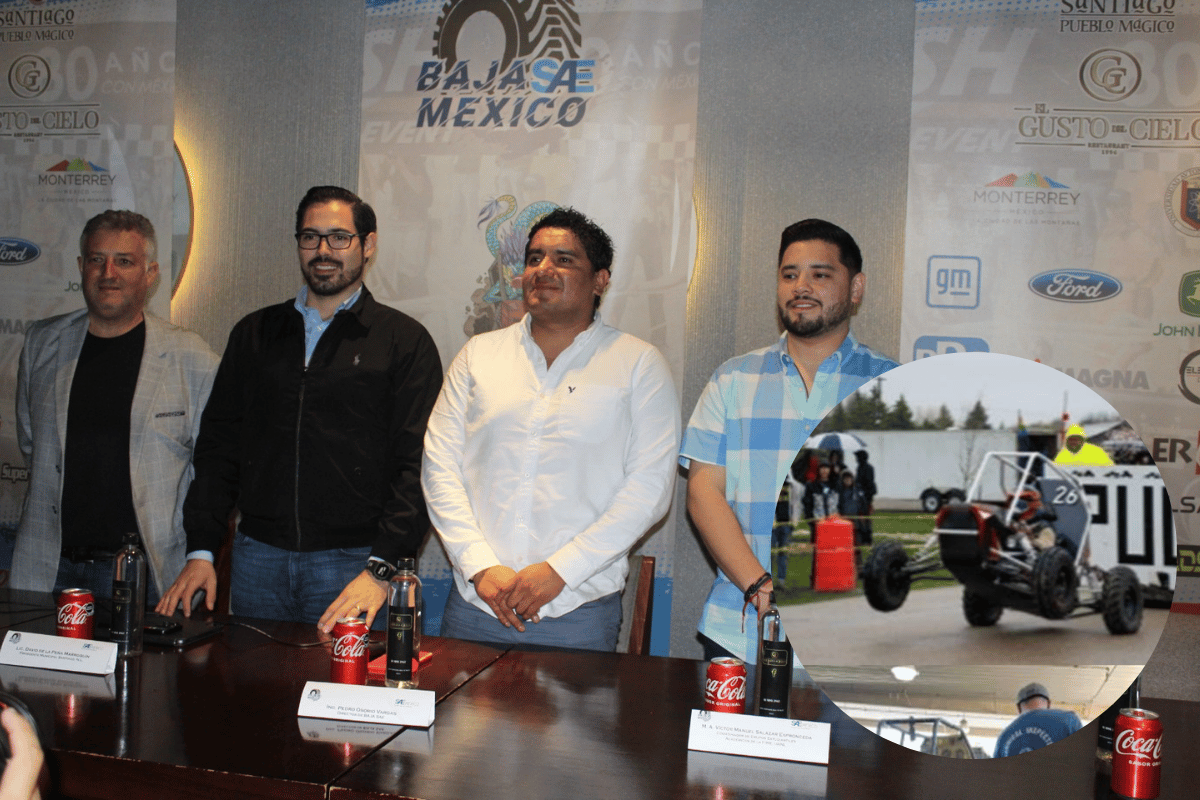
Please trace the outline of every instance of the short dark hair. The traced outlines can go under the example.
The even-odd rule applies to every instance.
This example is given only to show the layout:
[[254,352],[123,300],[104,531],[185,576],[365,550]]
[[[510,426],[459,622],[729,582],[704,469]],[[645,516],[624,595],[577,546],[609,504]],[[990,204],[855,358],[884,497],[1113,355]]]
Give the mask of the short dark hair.
[[858,274],[862,269],[862,257],[860,249],[853,237],[841,227],[824,220],[812,218],[803,220],[789,225],[782,233],[777,266],[782,266],[784,254],[789,246],[797,242],[817,240],[826,242],[838,248],[840,262],[849,269],[851,276]]
[[87,221],[79,240],[80,255],[86,257],[86,249],[89,238],[96,233],[103,230],[114,231],[128,231],[138,233],[145,241],[145,256],[148,264],[157,262],[157,244],[155,230],[150,220],[141,214],[132,211],[107,209]]
[[611,270],[614,253],[611,239],[602,228],[576,209],[568,207],[559,207],[539,220],[531,227],[525,253],[526,260],[529,253],[529,244],[537,232],[544,228],[556,228],[569,230],[578,238],[592,267],[594,272],[604,269]]
[[372,207],[351,191],[338,186],[315,186],[310,188],[298,206],[296,214],[296,233],[300,233],[307,210],[312,206],[337,201],[345,203],[351,206],[353,220],[357,233],[363,236],[376,232],[376,216]]

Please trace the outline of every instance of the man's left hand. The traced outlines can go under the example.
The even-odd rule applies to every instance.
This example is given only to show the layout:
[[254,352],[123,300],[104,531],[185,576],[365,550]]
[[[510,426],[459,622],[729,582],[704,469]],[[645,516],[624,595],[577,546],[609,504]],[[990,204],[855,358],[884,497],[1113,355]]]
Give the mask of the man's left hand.
[[387,583],[377,579],[365,569],[350,582],[323,614],[317,624],[325,634],[331,632],[338,619],[345,617],[357,617],[365,611],[367,628],[370,628],[378,611],[387,600]]
[[538,613],[541,608],[555,598],[565,586],[565,582],[547,562],[540,562],[524,568],[518,572],[509,594],[509,604],[521,618],[537,622],[539,617]]

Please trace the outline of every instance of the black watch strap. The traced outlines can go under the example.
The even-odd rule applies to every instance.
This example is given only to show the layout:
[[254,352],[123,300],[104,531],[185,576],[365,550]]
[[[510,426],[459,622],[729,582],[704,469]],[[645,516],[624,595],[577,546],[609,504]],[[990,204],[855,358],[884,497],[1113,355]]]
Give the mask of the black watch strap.
[[396,567],[381,559],[373,558],[368,561],[367,570],[377,579],[383,581],[389,581],[397,571]]

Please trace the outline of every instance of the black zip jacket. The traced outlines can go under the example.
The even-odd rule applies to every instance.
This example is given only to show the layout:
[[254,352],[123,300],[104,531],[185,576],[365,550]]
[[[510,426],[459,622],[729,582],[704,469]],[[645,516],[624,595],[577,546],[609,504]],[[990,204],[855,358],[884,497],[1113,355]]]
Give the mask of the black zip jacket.
[[234,505],[241,511],[240,532],[268,545],[297,552],[372,546],[372,554],[394,565],[400,557],[414,556],[430,525],[419,480],[426,423],[442,384],[442,369],[436,346],[425,328],[407,315],[376,302],[365,288],[353,306],[337,313],[318,342],[307,369],[304,365],[304,323],[292,300],[255,311],[233,328],[203,415],[194,454],[195,475],[184,503],[184,521],[188,551],[219,549]]

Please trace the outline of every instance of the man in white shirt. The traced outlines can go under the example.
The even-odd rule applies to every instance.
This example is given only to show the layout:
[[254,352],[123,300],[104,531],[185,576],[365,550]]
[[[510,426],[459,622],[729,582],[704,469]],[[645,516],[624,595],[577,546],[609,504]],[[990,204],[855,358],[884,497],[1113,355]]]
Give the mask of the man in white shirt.
[[620,623],[620,596],[628,571],[627,554],[639,538],[666,514],[674,483],[680,419],[678,396],[668,366],[656,347],[602,323],[598,303],[610,279],[613,250],[607,234],[574,209],[557,209],[532,226],[521,280],[527,311],[520,323],[471,338],[454,359],[428,424],[421,481],[432,520],[454,568],[455,582],[443,617],[442,636],[486,641],[614,650]]

